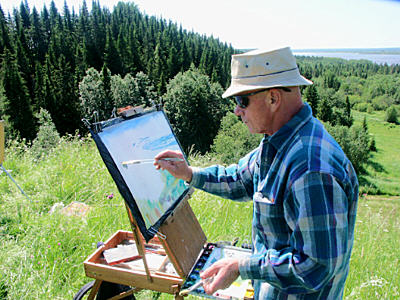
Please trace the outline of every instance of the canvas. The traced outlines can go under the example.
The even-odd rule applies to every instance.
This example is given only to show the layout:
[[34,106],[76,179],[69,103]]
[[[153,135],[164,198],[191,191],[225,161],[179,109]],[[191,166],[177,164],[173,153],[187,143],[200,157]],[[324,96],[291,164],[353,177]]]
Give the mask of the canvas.
[[[145,238],[149,239],[161,224],[168,214],[185,194],[188,188],[183,181],[175,178],[166,171],[157,170],[153,164],[153,158],[161,151],[169,149],[182,151],[178,142],[163,111],[155,111],[128,119],[120,118],[104,122],[100,131],[92,134],[103,158],[121,193],[127,202]],[[133,160],[139,161],[148,160],[142,163],[128,164]]]

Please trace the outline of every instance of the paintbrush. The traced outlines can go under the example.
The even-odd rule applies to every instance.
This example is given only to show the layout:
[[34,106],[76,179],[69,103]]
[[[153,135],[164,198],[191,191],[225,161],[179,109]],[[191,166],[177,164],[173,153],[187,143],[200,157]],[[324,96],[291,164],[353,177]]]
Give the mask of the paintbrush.
[[[142,159],[140,160],[131,160],[122,162],[122,164],[125,168],[128,165],[136,164],[151,163],[152,163],[156,160],[154,159]],[[161,158],[158,160],[172,161],[176,162],[180,161],[184,161],[184,159],[175,157],[171,157],[169,158]]]
[[203,282],[203,280],[201,280],[196,283],[188,288],[184,290],[180,291],[179,296],[185,296],[189,294],[191,292],[202,286],[205,283],[207,283],[213,280],[213,277],[208,277],[210,278],[206,278]]
[[203,285],[203,281],[201,279],[200,281],[191,286],[187,289],[180,291],[179,296],[183,296],[187,295],[192,291],[193,291]]

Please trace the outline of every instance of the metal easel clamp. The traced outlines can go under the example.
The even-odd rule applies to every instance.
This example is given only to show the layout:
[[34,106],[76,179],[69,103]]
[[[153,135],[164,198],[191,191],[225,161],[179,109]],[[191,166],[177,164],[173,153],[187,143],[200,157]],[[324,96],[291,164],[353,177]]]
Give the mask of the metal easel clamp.
[[152,228],[149,229],[149,230],[152,234],[157,235],[160,239],[165,240],[166,240],[167,236],[156,230]]

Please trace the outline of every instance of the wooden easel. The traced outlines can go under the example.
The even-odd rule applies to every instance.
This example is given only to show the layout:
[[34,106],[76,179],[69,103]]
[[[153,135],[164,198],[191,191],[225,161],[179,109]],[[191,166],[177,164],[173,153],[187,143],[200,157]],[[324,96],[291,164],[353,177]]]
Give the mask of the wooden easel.
[[[197,259],[206,242],[206,237],[201,227],[188,202],[192,192],[192,190],[180,203],[159,229],[159,237],[152,238],[155,242],[161,244],[169,260],[172,264],[177,272],[178,276],[162,272],[153,272],[149,269],[146,257],[145,243],[144,239],[128,206],[126,205],[128,216],[131,224],[132,232],[120,231],[115,234],[100,248],[87,259],[84,263],[86,275],[96,279],[95,283],[89,296],[88,300],[94,299],[103,280],[135,287],[128,291],[111,299],[120,299],[136,292],[144,289],[166,293],[175,295],[175,299],[184,299],[179,294],[180,289]],[[123,239],[128,237],[133,238],[137,246],[138,251],[143,260],[144,270],[125,270],[99,263],[102,252],[106,249],[114,247]]]

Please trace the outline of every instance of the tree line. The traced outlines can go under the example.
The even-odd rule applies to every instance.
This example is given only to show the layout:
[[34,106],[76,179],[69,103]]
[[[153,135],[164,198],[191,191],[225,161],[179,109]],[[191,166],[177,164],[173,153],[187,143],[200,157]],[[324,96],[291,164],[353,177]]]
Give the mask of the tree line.
[[[56,143],[46,142],[46,137],[53,136],[55,142],[60,135],[82,130],[81,117],[90,117],[95,110],[101,120],[111,117],[115,107],[162,104],[184,150],[205,153],[210,150],[228,164],[258,145],[260,137],[249,135],[244,125],[232,114],[227,114],[234,106],[233,101],[221,98],[222,92],[229,84],[231,55],[240,51],[214,38],[186,31],[175,23],[142,14],[133,3],[119,3],[111,12],[94,1],[90,13],[84,1],[78,14],[70,12],[66,4],[61,15],[52,1],[49,11],[45,6],[39,15],[35,8],[30,9],[26,2],[22,2],[19,9],[6,17],[0,7],[0,116],[7,121],[7,134],[12,138],[21,137],[33,142],[41,153]],[[352,110],[356,109],[361,111],[388,110],[387,120],[396,123],[400,98],[400,65],[380,65],[367,61],[350,61],[332,58],[297,57],[300,72],[315,84],[301,89],[304,100],[309,103],[315,116],[325,123],[329,131],[339,142],[357,169],[361,172],[370,152],[376,150],[374,139],[369,136],[367,122],[360,128],[353,126]],[[52,136],[48,133],[57,130]]]
[[[235,50],[231,46],[216,39],[185,30],[174,22],[142,14],[134,3],[118,3],[112,11],[101,6],[98,1],[93,1],[90,12],[84,0],[79,12],[71,11],[65,1],[61,14],[52,0],[48,9],[45,5],[40,12],[34,6],[31,10],[26,0],[10,14],[5,15],[0,5],[0,114],[7,124],[7,133],[12,137],[19,137],[31,140],[35,138],[39,126],[37,114],[42,108],[49,112],[58,132],[62,135],[74,132],[82,127],[81,119],[86,113],[82,108],[79,90],[79,85],[90,68],[98,71],[109,70],[110,74],[124,77],[129,74],[134,77],[140,73],[139,77],[145,74],[146,80],[154,87],[151,95],[156,102],[165,91],[168,81],[180,72],[188,70],[192,65],[223,87],[229,85],[230,75],[230,59]],[[111,102],[110,95],[105,94],[106,101]]]

